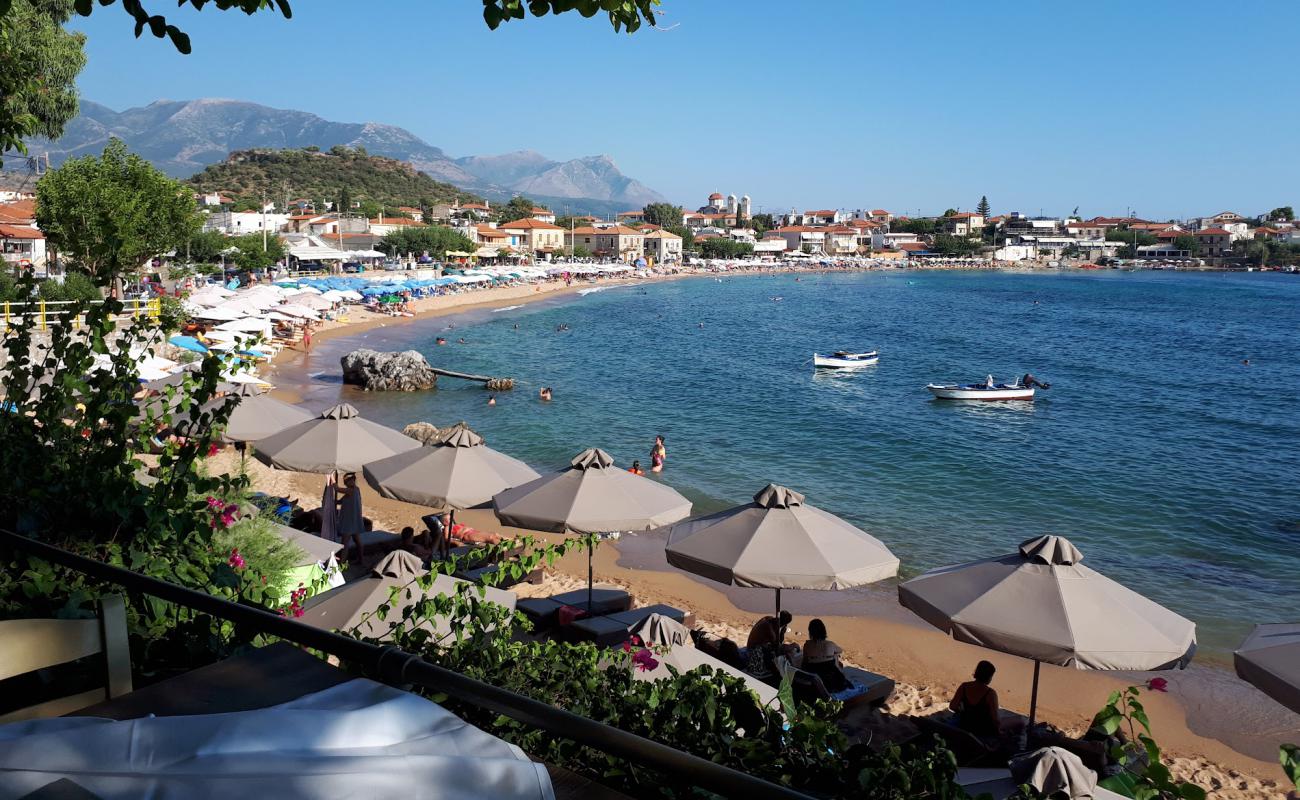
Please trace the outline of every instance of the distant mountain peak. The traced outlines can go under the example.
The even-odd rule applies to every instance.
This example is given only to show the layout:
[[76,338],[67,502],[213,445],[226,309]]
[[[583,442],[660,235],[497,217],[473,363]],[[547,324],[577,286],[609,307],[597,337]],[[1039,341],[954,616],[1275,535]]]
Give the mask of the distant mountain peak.
[[189,100],[157,100],[147,105],[118,112],[90,101],[82,101],[82,113],[67,126],[63,137],[57,142],[38,140],[29,143],[37,152],[49,152],[53,161],[102,151],[110,136],[120,138],[133,150],[172,176],[185,177],[224,160],[230,152],[263,148],[300,148],[313,145],[325,149],[337,145],[366,148],[366,152],[405,161],[434,178],[495,199],[523,192],[550,200],[597,201],[602,205],[632,207],[664,199],[656,191],[621,173],[609,155],[594,155],[559,163],[528,147],[501,155],[471,156],[455,159],[403,128],[379,122],[350,123],[329,121],[309,112],[273,108],[253,102],[224,98],[200,98]]

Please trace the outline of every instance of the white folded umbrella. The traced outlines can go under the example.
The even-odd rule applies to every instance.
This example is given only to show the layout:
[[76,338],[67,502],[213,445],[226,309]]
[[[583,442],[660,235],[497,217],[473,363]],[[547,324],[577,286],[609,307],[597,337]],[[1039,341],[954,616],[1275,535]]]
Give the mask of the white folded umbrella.
[[279,313],[295,317],[317,320],[320,318],[318,313],[314,310],[298,304],[286,304],[277,307],[273,309]]

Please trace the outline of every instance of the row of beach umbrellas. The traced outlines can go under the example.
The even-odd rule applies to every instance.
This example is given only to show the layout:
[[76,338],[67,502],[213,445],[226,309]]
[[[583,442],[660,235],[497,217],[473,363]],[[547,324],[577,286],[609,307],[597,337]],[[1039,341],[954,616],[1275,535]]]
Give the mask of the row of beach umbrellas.
[[[309,472],[360,471],[382,496],[434,507],[472,508],[490,503],[500,523],[531,530],[592,536],[608,532],[655,531],[667,536],[666,557],[671,565],[722,584],[774,589],[779,617],[781,589],[836,590],[868,585],[898,575],[899,561],[882,542],[843,519],[806,503],[803,495],[782,486],[768,484],[748,503],[711,514],[690,518],[691,502],[670,487],[616,467],[612,456],[600,449],[583,450],[564,469],[542,475],[518,460],[487,447],[482,437],[464,427],[431,447],[362,417],[351,405],[342,404],[315,415],[244,388],[223,436],[229,441],[256,441],[256,457],[277,468]],[[1082,564],[1083,554],[1063,536],[1047,535],[1025,540],[1013,553],[932,570],[899,585],[899,603],[954,639],[1031,660],[1035,664],[1030,721],[1036,716],[1039,667],[1044,663],[1075,669],[1145,671],[1185,668],[1196,650],[1194,623]],[[1300,712],[1300,625],[1260,626],[1236,655],[1238,674],[1289,707]],[[588,584],[592,584],[591,551],[588,547]]]

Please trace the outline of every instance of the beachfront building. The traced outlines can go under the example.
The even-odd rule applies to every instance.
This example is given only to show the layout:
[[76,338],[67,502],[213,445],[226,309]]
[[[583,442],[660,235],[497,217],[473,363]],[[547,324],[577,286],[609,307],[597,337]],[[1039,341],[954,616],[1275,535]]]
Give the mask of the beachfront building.
[[825,254],[832,256],[843,256],[854,255],[858,253],[858,229],[847,226],[824,228],[823,247]]
[[984,226],[984,219],[982,215],[969,212],[962,212],[941,218],[944,231],[954,236],[964,238],[979,235]]
[[517,237],[523,250],[538,256],[547,257],[562,250],[564,246],[564,229],[554,224],[541,221],[531,217],[500,224],[497,229]]
[[38,274],[45,274],[47,266],[45,234],[33,226],[0,223],[0,258],[9,273],[20,272],[32,272]]
[[1178,259],[1187,259],[1191,257],[1190,251],[1179,249],[1172,243],[1162,242],[1154,245],[1139,246],[1136,251],[1138,259],[1147,260]]
[[1204,256],[1214,258],[1232,255],[1232,233],[1223,228],[1211,227],[1196,231],[1194,235],[1200,248],[1199,253]]
[[661,264],[678,263],[682,260],[683,248],[683,242],[682,237],[668,231],[660,230],[654,230],[644,234],[643,241],[643,251],[645,256]]
[[539,207],[535,207],[531,209],[531,217],[539,221],[554,224],[556,223],[556,215],[551,211],[547,209]]
[[873,232],[872,249],[876,250],[887,249],[898,249],[904,244],[915,244],[920,242],[919,235],[909,232],[880,232],[877,228],[877,232]]
[[453,205],[450,211],[451,217],[467,220],[485,220],[489,218],[491,214],[490,204],[486,202],[482,203],[466,203],[462,204],[458,203]]
[[576,228],[565,233],[565,248],[581,246],[599,257],[623,261],[632,261],[644,254],[644,236],[639,230],[619,225],[604,228],[590,227]]
[[779,256],[783,254],[787,251],[787,241],[783,236],[776,234],[770,233],[763,236],[765,237],[754,243],[754,255],[759,256]]
[[801,225],[788,225],[776,229],[772,232],[784,238],[789,251],[820,254],[825,252],[825,240],[826,234],[824,229]]
[[205,231],[216,231],[228,235],[239,235],[264,231],[280,231],[288,222],[290,218],[287,214],[250,211],[238,212],[226,210],[211,213],[206,216],[203,227]]
[[368,227],[370,232],[380,236],[384,236],[391,232],[414,227],[424,227],[423,223],[414,219],[395,217],[388,217],[380,216],[379,218],[368,220]]
[[[733,227],[744,221],[752,218],[752,201],[749,195],[744,195],[738,198],[734,193],[724,197],[720,192],[715,192],[709,195],[706,205],[697,208],[695,213],[713,221],[728,220],[725,224]],[[692,215],[684,215],[683,224],[690,226],[690,222],[684,217]]]

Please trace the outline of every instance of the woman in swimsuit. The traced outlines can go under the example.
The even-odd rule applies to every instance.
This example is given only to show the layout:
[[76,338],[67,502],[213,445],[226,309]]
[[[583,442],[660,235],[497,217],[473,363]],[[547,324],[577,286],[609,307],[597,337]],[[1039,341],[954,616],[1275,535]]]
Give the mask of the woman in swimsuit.
[[661,434],[656,437],[650,453],[652,467],[652,471],[657,473],[662,472],[666,458],[666,449],[664,443],[664,438]]
[[956,715],[956,724],[960,728],[982,738],[995,739],[1001,734],[998,698],[996,691],[991,688],[991,681],[997,668],[990,662],[981,660],[977,665],[973,675],[974,680],[962,683],[955,692],[949,707]]

